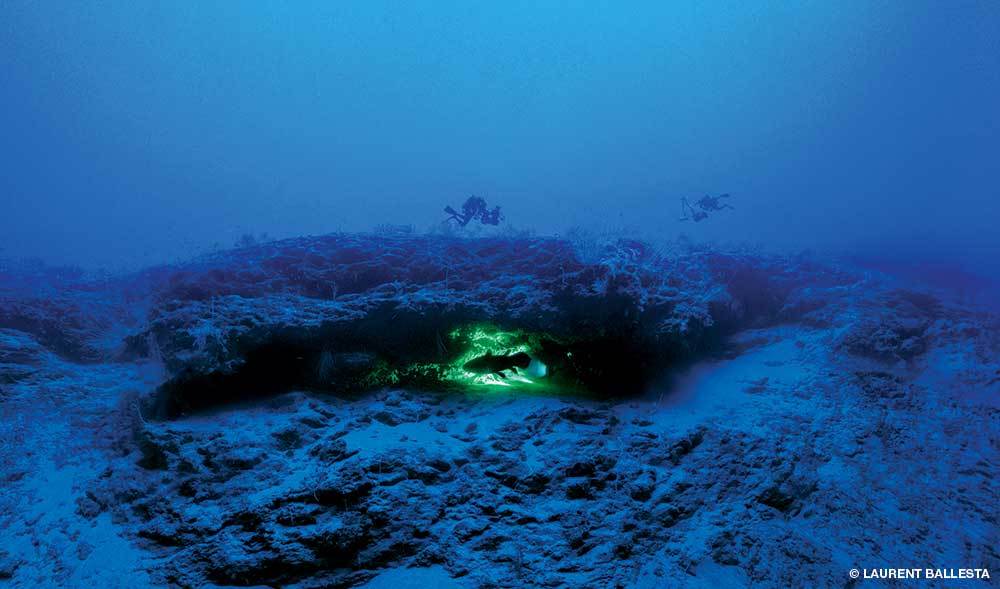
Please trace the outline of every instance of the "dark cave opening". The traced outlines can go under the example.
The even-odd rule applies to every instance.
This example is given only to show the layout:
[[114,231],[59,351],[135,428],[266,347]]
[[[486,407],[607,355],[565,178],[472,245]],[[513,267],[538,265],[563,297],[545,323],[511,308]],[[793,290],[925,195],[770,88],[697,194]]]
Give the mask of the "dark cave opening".
[[[512,334],[506,348],[479,347],[473,350],[467,338],[450,338],[461,330],[449,324],[440,327],[406,331],[397,337],[375,335],[390,333],[381,326],[357,326],[280,334],[246,348],[238,365],[230,370],[178,375],[160,386],[148,411],[158,419],[170,419],[231,404],[262,399],[297,389],[348,397],[390,386],[404,386],[445,392],[466,390],[484,384],[497,384],[516,390],[524,382],[532,383],[537,393],[596,398],[620,398],[638,394],[682,357],[682,350],[648,341],[634,334],[608,334],[586,338],[572,338],[513,328],[496,332]],[[473,359],[497,350],[522,351],[545,367],[545,375],[520,379],[501,377],[484,381],[462,369]]]
[[[387,387],[406,387],[457,393],[482,386],[504,386],[515,390],[527,382],[536,393],[602,399],[618,399],[641,395],[664,377],[722,349],[726,335],[773,315],[773,301],[757,306],[736,305],[721,309],[713,306],[714,323],[680,331],[659,332],[666,311],[643,312],[627,297],[613,296],[594,301],[568,296],[557,299],[555,312],[496,321],[497,314],[472,307],[441,305],[417,312],[390,302],[368,310],[362,319],[309,326],[266,327],[246,333],[230,342],[236,360],[210,371],[176,374],[158,389],[151,402],[150,413],[161,419],[171,419],[195,412],[297,390],[351,397]],[[511,356],[523,352],[547,366],[545,378],[509,378],[518,369],[491,376],[471,373],[464,369],[474,357],[489,355]]]

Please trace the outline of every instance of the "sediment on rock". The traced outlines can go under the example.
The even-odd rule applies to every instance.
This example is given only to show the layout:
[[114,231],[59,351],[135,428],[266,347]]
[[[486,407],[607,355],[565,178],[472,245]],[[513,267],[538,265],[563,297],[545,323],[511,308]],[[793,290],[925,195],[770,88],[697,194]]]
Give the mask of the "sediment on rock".
[[[606,245],[601,255],[583,262],[569,242],[553,239],[458,239],[427,236],[398,237],[343,235],[275,243],[177,270],[162,280],[147,329],[129,338],[129,348],[134,355],[161,355],[171,375],[156,398],[155,415],[168,418],[216,405],[298,389],[352,394],[391,385],[449,388],[476,345],[480,354],[528,353],[547,367],[546,379],[552,388],[611,397],[636,393],[666,370],[715,350],[726,334],[747,326],[775,321],[791,293],[812,276],[787,260],[715,253],[668,258],[642,242],[622,240]],[[506,379],[510,373],[486,374],[483,379]],[[482,341],[492,337],[500,343],[483,347]]]

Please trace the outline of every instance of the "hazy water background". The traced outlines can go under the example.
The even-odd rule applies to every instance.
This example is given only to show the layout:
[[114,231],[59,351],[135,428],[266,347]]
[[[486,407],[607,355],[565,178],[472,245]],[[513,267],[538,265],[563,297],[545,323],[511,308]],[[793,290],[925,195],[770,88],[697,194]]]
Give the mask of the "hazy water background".
[[[1000,255],[1000,147],[1000,2],[660,2],[381,2],[126,2],[94,3],[0,0],[0,257],[36,256],[50,262],[122,268],[169,260],[232,244],[243,232],[266,232],[275,237],[369,228],[378,223],[412,224],[421,230],[441,220],[441,207],[477,192],[503,207],[511,224],[553,234],[575,225],[601,230],[627,227],[666,237],[685,232],[698,239],[744,240],[782,246],[863,249],[908,258],[970,261],[996,269]],[[731,191],[738,209],[695,226],[678,223],[678,197]]]

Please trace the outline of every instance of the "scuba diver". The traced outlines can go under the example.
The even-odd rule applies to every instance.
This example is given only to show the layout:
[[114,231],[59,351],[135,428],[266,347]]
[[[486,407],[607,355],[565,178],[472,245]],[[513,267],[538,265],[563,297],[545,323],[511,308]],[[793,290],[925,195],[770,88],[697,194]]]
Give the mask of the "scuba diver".
[[476,196],[470,196],[462,206],[462,211],[458,212],[452,206],[446,206],[444,211],[449,214],[448,220],[455,220],[460,226],[465,227],[470,222],[477,219],[483,224],[488,225],[498,225],[503,218],[500,207],[497,206],[492,209],[488,209],[484,198]]
[[727,193],[717,196],[709,196],[707,195],[698,200],[696,204],[704,211],[718,211],[726,209],[733,209],[736,208],[727,203],[719,203],[723,199],[731,198],[731,195]]
[[679,220],[683,221],[692,220],[695,222],[699,222],[707,218],[708,214],[703,211],[698,211],[693,208],[685,197],[681,197],[681,205],[682,215]]
[[719,202],[732,196],[727,193],[716,196],[705,195],[695,203],[700,210],[695,209],[685,197],[681,197],[681,208],[682,212],[681,221],[691,220],[695,222],[699,222],[708,218],[708,213],[729,209],[736,209],[731,204]]

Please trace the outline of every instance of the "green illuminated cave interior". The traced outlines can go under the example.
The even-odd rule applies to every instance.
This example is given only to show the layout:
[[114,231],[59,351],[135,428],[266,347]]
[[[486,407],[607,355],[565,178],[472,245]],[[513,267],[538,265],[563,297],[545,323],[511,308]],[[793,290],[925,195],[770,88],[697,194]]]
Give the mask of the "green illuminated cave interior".
[[[385,387],[415,387],[430,390],[451,390],[466,393],[514,392],[521,394],[591,396],[620,396],[640,390],[651,366],[663,366],[641,339],[600,333],[574,337],[484,323],[452,323],[445,329],[404,329],[398,323],[363,332],[329,332],[304,338],[275,339],[246,351],[243,363],[231,372],[218,372],[176,379],[163,385],[155,413],[169,417],[231,401],[301,389],[344,395],[360,394]],[[395,337],[386,337],[386,331],[392,331]]]
[[433,381],[465,389],[503,389],[544,392],[556,392],[556,386],[540,342],[547,337],[518,330],[509,330],[486,324],[477,324],[456,328],[449,332],[443,345],[450,359],[440,363],[414,363],[390,375],[385,372],[385,366],[377,368],[378,374],[373,374],[379,381],[387,378],[394,383],[408,381],[429,384]]
[[467,365],[474,360],[488,356],[507,357],[519,354],[527,354],[536,362],[544,363],[537,357],[538,351],[532,349],[530,337],[519,331],[507,331],[486,325],[481,325],[456,329],[449,334],[449,340],[462,351],[455,360],[450,363],[444,373],[445,380],[470,386],[537,387],[546,385],[548,374],[529,375],[526,370],[516,367],[497,372],[471,369]]
[[427,357],[404,362],[381,359],[357,388],[368,390],[385,386],[417,386],[435,389],[443,388],[465,391],[515,391],[527,393],[588,395],[625,394],[639,389],[649,362],[640,342],[614,337],[569,338],[544,332],[502,327],[486,323],[475,323],[453,327],[441,336],[437,357],[430,361]]

